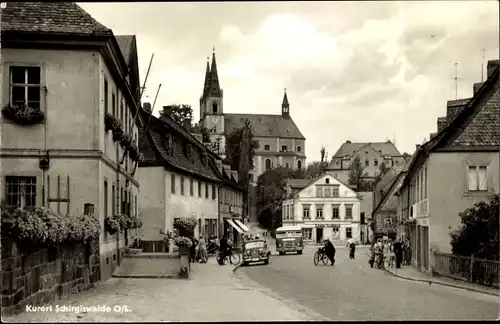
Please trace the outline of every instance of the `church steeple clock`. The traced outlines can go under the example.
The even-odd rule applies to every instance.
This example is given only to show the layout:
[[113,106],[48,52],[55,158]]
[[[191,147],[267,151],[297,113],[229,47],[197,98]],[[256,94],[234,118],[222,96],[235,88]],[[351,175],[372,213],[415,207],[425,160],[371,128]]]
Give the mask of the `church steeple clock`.
[[225,153],[224,119],[223,110],[223,92],[220,87],[215,54],[215,47],[213,51],[211,66],[209,68],[209,64],[208,60],[207,63],[204,86],[202,96],[200,99],[200,114],[201,124],[210,132],[210,140],[215,152],[224,157]]

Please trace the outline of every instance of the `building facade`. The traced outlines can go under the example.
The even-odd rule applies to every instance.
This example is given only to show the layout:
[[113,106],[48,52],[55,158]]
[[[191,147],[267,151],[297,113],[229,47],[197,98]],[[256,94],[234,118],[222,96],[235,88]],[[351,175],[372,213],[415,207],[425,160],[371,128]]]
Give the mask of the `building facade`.
[[359,157],[361,164],[364,169],[364,180],[374,180],[380,173],[380,167],[382,163],[388,168],[395,166],[403,166],[405,162],[404,158],[393,143],[391,141],[383,142],[354,143],[350,141],[346,141],[338,150],[332,158],[326,170],[331,173],[338,179],[343,182],[348,183],[350,166],[354,158]]
[[[4,198],[9,205],[26,205],[46,206],[61,214],[93,214],[100,219],[102,230],[100,237],[100,254],[101,280],[110,277],[116,266],[120,264],[128,238],[122,233],[108,235],[104,230],[104,219],[115,213],[128,213],[136,215],[139,184],[137,174],[133,172],[135,164],[121,146],[105,128],[105,113],[111,114],[121,122],[123,131],[130,135],[133,141],[137,141],[139,119],[133,119],[139,107],[137,54],[134,41],[126,48],[121,47],[111,30],[100,24],[74,3],[42,4],[34,3],[18,4],[30,13],[26,17],[14,14],[15,3],[9,3],[12,15],[2,12],[2,91],[2,107],[29,107],[43,113],[43,120],[33,125],[19,125],[3,115],[1,119],[1,172]],[[35,26],[32,22],[34,18],[39,22]]]
[[[141,193],[139,201],[140,216],[143,221],[142,238],[148,248],[153,250],[157,246],[162,246],[165,232],[173,228],[174,218],[187,217],[197,217],[198,224],[195,228],[195,236],[202,234],[209,236],[222,234],[224,229],[229,230],[225,223],[234,224],[231,219],[242,219],[242,190],[237,184],[237,174],[221,162],[220,158],[210,151],[183,127],[175,122],[166,114],[159,118],[150,115],[146,110],[142,110],[143,119],[150,119],[150,123],[147,129],[142,129],[140,135],[140,148],[144,155],[144,161],[139,164],[139,175],[146,185]],[[242,229],[238,226],[237,234]]]
[[306,168],[305,143],[305,138],[302,134],[290,115],[290,107],[287,96],[286,90],[282,101],[281,114],[231,114],[224,111],[223,91],[220,87],[215,54],[213,54],[211,66],[207,62],[204,86],[202,95],[200,99],[200,124],[209,131],[210,142],[208,146],[221,157],[225,158],[226,137],[233,131],[242,126],[246,119],[250,121],[253,133],[253,139],[259,142],[259,147],[256,151],[253,170],[249,173],[251,182],[255,184],[259,175],[272,168],[280,166],[296,169]]
[[438,118],[438,133],[432,134],[431,140],[418,147],[412,158],[404,180],[397,190],[398,196],[398,211],[402,216],[406,232],[413,242],[413,264],[423,271],[430,271],[433,262],[432,251],[451,252],[449,232],[461,224],[459,213],[481,201],[487,201],[490,196],[500,192],[500,129],[500,97],[499,60],[488,62],[488,79],[482,84],[474,86],[474,94],[472,98],[448,101],[446,118]]
[[360,227],[360,198],[357,193],[346,185],[335,178],[330,174],[327,173],[313,180],[289,180],[285,189],[286,195],[285,199],[282,204],[283,225],[298,225],[302,227],[305,240],[318,243],[327,238],[340,244],[344,244],[347,239],[352,238],[359,241],[361,232]]

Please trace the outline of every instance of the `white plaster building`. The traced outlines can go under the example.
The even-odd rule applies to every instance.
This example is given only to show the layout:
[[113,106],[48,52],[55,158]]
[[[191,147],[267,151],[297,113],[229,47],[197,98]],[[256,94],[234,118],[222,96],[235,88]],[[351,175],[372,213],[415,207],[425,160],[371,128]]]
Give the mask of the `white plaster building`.
[[315,179],[300,180],[294,179],[288,181],[286,188],[286,198],[283,202],[282,208],[283,222],[284,225],[301,225],[304,231],[304,237],[305,241],[319,242],[323,239],[328,238],[337,242],[336,245],[343,244],[349,237],[360,240],[360,199],[357,193],[346,185],[335,178],[330,174],[327,173]]

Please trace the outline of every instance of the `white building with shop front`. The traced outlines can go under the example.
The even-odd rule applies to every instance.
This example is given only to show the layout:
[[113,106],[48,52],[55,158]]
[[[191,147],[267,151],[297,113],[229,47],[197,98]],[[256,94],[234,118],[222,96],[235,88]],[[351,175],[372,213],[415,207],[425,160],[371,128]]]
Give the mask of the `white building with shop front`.
[[335,178],[330,174],[327,173],[315,179],[305,180],[299,180],[295,179],[289,180],[285,189],[286,197],[282,205],[283,225],[300,225],[303,229],[304,240],[311,242],[320,242],[324,239],[329,238],[337,245],[342,244],[349,238],[360,240],[360,199],[357,193],[346,185]]

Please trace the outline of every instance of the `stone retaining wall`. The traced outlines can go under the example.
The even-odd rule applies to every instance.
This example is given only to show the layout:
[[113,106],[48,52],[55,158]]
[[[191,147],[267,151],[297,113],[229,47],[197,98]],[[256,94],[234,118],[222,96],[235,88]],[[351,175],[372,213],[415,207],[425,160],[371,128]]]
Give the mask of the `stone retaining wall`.
[[2,275],[1,308],[2,314],[6,315],[24,312],[27,305],[39,306],[46,305],[56,300],[63,299],[69,295],[78,293],[93,287],[99,282],[101,277],[100,270],[99,242],[95,241],[85,244],[66,244],[51,248],[21,245],[9,238],[2,238],[1,270]]

